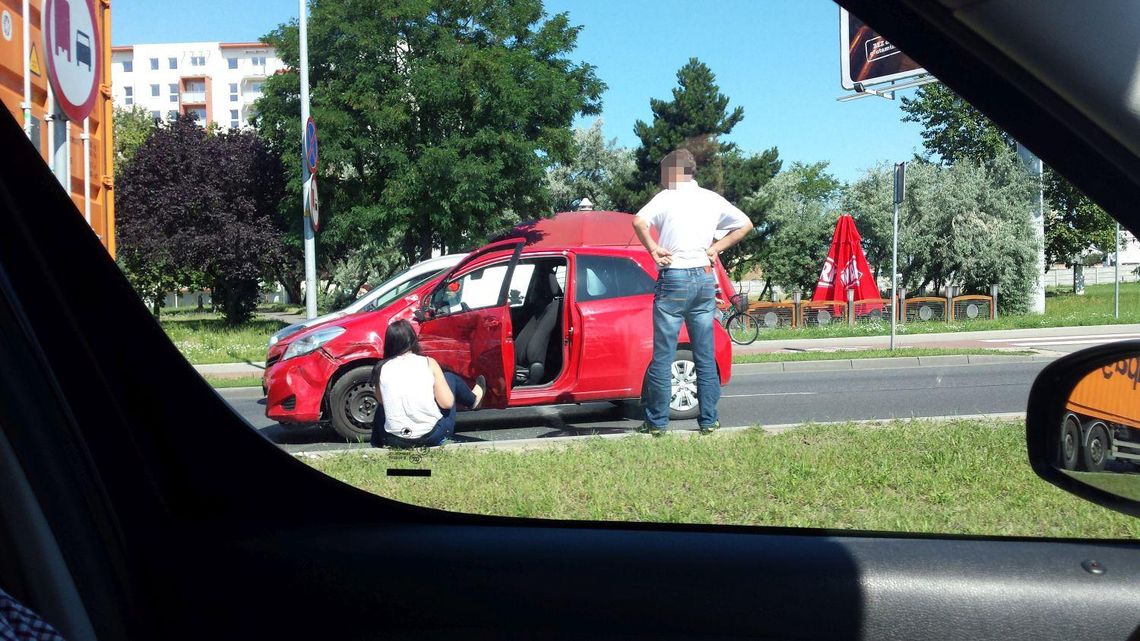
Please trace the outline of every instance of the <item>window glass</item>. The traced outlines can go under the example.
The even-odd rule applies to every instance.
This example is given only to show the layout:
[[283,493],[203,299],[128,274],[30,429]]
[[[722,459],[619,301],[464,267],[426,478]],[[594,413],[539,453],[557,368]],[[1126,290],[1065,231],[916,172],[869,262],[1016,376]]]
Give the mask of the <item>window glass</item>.
[[608,256],[596,256],[579,254],[577,258],[576,277],[576,299],[582,301],[599,300],[653,293],[654,289],[654,281],[642,268],[629,258],[619,258]]
[[[433,292],[432,307],[438,314],[451,314],[497,306],[508,267],[506,262],[476,269],[452,281]],[[512,278],[512,289],[518,283]]]
[[[311,178],[303,159],[297,68],[267,79],[295,49],[274,52],[267,44],[136,45],[145,72],[134,83],[132,53],[116,50],[111,85],[118,103],[145,107],[115,114],[114,133],[91,120],[90,157],[99,160],[88,173],[92,207],[84,207],[82,123],[57,120],[34,136],[87,224],[113,254],[142,303],[196,367],[242,372],[241,391],[219,390],[248,422],[288,452],[366,446],[369,437],[343,430],[347,399],[334,397],[335,373],[360,366],[305,369],[325,352],[369,362],[391,319],[452,313],[457,334],[433,342],[516,385],[502,414],[459,412],[455,446],[423,454],[431,478],[388,478],[383,467],[406,461],[348,453],[308,460],[338,478],[394,499],[465,512],[521,516],[1084,537],[1140,536],[1140,526],[1086,511],[1035,481],[1025,457],[1023,413],[1033,378],[1057,355],[1140,332],[1140,244],[1097,206],[1051,168],[1040,168],[1014,138],[888,42],[826,0],[732,3],[564,0],[416,1],[417,11],[374,10],[393,3],[323,0],[309,3],[312,112],[321,136],[318,173]],[[735,289],[703,303],[700,328],[679,323],[694,287],[658,287],[631,226],[632,215],[653,201],[658,241],[672,245],[677,266],[701,265],[711,241],[744,214],[756,229],[720,256]],[[681,343],[660,359],[670,431],[695,432],[701,419],[695,348],[710,336],[722,393],[716,409],[725,430],[715,438],[586,440],[592,435],[633,436],[647,417],[641,402],[654,349],[655,311]],[[529,242],[508,282],[504,251],[467,266],[449,287],[427,288],[434,275],[403,273],[356,301],[362,283],[435,256],[477,250],[519,223]],[[328,321],[346,332],[303,356],[279,348],[308,317],[307,296],[319,317],[367,307],[377,311]],[[115,33],[169,35],[153,16],[117,12]],[[205,132],[204,63],[219,54],[209,114],[226,133]],[[463,442],[527,440],[503,459],[495,451],[468,457]],[[210,9],[199,11],[207,31],[225,35],[228,17]],[[1140,467],[1112,458],[1100,473],[1140,478]],[[286,12],[256,33],[297,34]],[[906,191],[894,207],[894,165],[905,161]],[[866,75],[879,66],[915,75],[879,82]],[[661,179],[662,160],[674,150],[682,172]],[[1131,70],[1135,60],[1080,61],[1082,65]],[[686,218],[680,188],[708,211]],[[685,150],[693,154],[695,184],[668,185],[687,176]],[[33,116],[48,114],[45,92],[35,91]],[[566,296],[552,298],[546,275],[552,270]],[[73,43],[71,65],[83,65],[87,52]],[[427,290],[426,299],[409,310],[403,298]],[[140,54],[187,46],[172,57]],[[307,284],[307,245],[317,271]],[[20,122],[19,101],[2,101]],[[897,209],[897,270],[892,264]]]

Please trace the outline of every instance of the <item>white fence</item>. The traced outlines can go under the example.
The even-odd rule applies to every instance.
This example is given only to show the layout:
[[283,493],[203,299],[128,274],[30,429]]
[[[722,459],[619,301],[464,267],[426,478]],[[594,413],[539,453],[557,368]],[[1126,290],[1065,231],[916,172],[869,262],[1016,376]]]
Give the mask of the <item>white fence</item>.
[[[1115,268],[1110,266],[1083,267],[1085,285],[1112,284],[1114,280]],[[1049,287],[1073,287],[1073,268],[1052,268],[1044,274],[1044,286]],[[1120,282],[1139,282],[1140,278],[1135,272],[1137,265],[1121,263],[1120,268]]]

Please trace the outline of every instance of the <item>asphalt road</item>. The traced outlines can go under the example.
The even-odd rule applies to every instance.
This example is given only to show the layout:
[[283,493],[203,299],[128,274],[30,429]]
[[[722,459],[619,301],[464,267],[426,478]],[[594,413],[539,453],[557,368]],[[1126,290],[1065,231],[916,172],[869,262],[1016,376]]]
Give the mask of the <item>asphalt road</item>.
[[[731,384],[723,389],[719,409],[723,426],[773,425],[813,421],[830,421],[1021,412],[1025,410],[1029,387],[1045,361],[988,365],[950,365],[919,367],[808,372],[763,373],[747,365],[735,365]],[[607,403],[481,411],[459,414],[457,441],[480,441],[616,433],[634,430],[642,420],[634,408],[621,408]],[[329,429],[284,427],[265,418],[260,388],[243,388],[218,391],[260,433],[289,451],[302,451],[345,448],[347,444]],[[673,422],[673,429],[696,429],[695,421]]]

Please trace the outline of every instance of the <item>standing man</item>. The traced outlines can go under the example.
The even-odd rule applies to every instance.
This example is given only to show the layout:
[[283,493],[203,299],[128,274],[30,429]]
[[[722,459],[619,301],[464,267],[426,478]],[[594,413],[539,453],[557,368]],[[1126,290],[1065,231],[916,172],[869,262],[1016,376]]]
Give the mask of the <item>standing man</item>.
[[[694,156],[687,149],[678,149],[668,154],[660,163],[663,189],[637,213],[633,225],[639,239],[655,260],[659,273],[655,289],[653,323],[653,357],[647,373],[647,388],[644,392],[645,421],[639,431],[659,436],[667,429],[672,391],[671,371],[682,321],[687,325],[696,367],[699,409],[698,427],[704,435],[720,427],[716,406],[720,396],[720,386],[714,355],[715,276],[713,267],[716,256],[738,242],[754,228],[746,215],[717,193],[700,187],[693,178],[696,168]],[[731,230],[722,239],[713,242],[716,230]],[[650,227],[657,228],[660,242],[655,242],[650,233]]]

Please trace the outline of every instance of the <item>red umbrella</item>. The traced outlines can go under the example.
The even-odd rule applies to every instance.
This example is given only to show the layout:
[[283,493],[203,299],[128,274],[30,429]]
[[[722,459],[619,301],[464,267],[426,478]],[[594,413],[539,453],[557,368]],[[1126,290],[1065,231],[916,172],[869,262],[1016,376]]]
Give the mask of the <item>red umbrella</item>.
[[854,289],[854,300],[879,299],[880,293],[861,245],[861,238],[852,218],[848,213],[839,217],[828,254],[822,269],[812,301],[832,301],[847,302],[847,290]]

